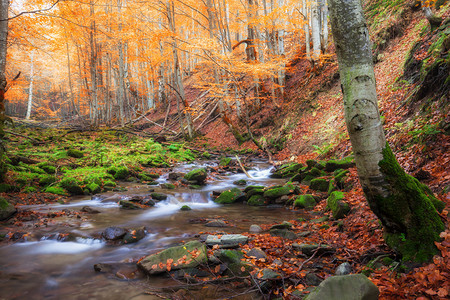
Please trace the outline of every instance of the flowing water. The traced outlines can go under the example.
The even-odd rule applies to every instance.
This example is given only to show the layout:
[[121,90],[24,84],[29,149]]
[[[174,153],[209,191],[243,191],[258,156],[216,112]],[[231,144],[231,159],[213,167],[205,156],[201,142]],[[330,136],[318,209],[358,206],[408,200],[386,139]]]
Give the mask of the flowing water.
[[[131,279],[136,265],[132,262],[143,256],[156,252],[178,242],[193,239],[201,231],[237,233],[247,232],[251,224],[273,223],[298,218],[298,213],[281,207],[252,207],[242,204],[224,206],[215,204],[211,199],[210,192],[223,190],[236,186],[231,182],[241,179],[247,179],[249,184],[267,185],[277,184],[283,181],[269,178],[270,166],[260,161],[250,173],[253,179],[248,179],[245,174],[225,174],[209,180],[207,185],[199,190],[184,189],[160,190],[157,186],[155,190],[169,195],[167,200],[159,202],[149,209],[136,211],[120,209],[117,203],[105,201],[106,197],[123,198],[132,195],[148,195],[150,186],[140,184],[127,184],[128,192],[112,193],[91,197],[73,198],[69,204],[36,205],[20,208],[44,212],[60,211],[64,209],[76,211],[87,205],[100,211],[100,214],[83,214],[81,218],[73,216],[50,219],[47,227],[34,228],[34,235],[41,238],[30,241],[0,246],[0,299],[161,299],[154,296],[143,293],[148,286],[160,287],[169,284],[168,279],[156,277],[149,279],[139,277]],[[148,232],[145,238],[134,244],[118,245],[109,245],[100,239],[100,233],[109,226],[117,226],[125,228],[133,228],[145,226]],[[93,265],[99,263],[121,263],[119,273],[129,274],[123,279],[113,273],[99,273],[94,271]],[[192,221],[202,219],[219,217],[230,222],[231,226],[223,228],[211,228]],[[172,170],[178,172],[185,172],[202,165],[184,164]],[[71,241],[59,241],[55,238],[61,233],[72,233],[76,238]],[[180,207],[185,204],[191,207],[192,211],[180,211]],[[167,181],[167,174],[158,180],[162,184]]]

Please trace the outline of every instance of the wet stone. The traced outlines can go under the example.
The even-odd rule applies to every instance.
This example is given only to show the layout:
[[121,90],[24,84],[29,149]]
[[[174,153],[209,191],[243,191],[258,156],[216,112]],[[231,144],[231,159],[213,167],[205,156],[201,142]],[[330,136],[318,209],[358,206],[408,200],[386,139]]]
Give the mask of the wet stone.
[[219,245],[223,248],[232,248],[240,246],[238,245],[247,243],[248,239],[248,237],[243,235],[237,234],[231,234],[227,235],[218,236],[212,235],[208,235],[205,243],[209,246]]
[[88,206],[84,206],[83,208],[82,206],[81,212],[85,212],[91,214],[96,214],[100,213],[100,211],[95,209]]
[[208,222],[205,225],[205,226],[210,227],[226,227],[228,226],[225,221],[221,220],[212,220]]
[[106,228],[102,235],[106,240],[116,240],[120,239],[125,236],[126,232],[127,233],[126,229],[112,226],[113,227],[110,227]]

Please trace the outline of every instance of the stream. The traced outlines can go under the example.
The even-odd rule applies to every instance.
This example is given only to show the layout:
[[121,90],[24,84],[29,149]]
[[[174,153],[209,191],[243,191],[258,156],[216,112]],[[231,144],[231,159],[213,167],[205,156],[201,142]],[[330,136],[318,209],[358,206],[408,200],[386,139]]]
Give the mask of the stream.
[[[218,232],[237,233],[248,232],[250,225],[274,223],[298,218],[298,212],[281,207],[252,207],[245,204],[219,205],[213,202],[211,198],[212,191],[221,191],[234,187],[233,180],[246,179],[248,183],[268,186],[284,182],[284,180],[269,178],[271,166],[264,162],[253,162],[254,168],[248,172],[253,177],[248,179],[244,173],[218,175],[208,181],[206,186],[198,190],[183,188],[169,190],[137,183],[124,183],[127,192],[112,192],[94,196],[72,197],[70,203],[62,204],[23,206],[19,209],[33,210],[46,213],[66,209],[79,212],[84,205],[99,210],[99,214],[82,214],[80,219],[73,215],[49,219],[49,226],[30,229],[39,239],[0,246],[0,299],[161,299],[144,293],[149,286],[160,287],[169,285],[171,280],[163,277],[153,277],[149,279],[141,276],[131,279],[127,275],[125,280],[114,274],[94,272],[93,265],[99,263],[121,263],[122,268],[119,272],[132,274],[136,268],[134,262],[141,257],[154,253],[182,241],[192,240],[200,232]],[[125,228],[134,228],[145,226],[148,232],[145,238],[134,244],[110,245],[98,237],[108,226],[117,226]],[[134,195],[148,195],[150,188],[168,195],[168,199],[157,203],[154,207],[143,210],[122,210],[117,203],[103,200],[111,196],[125,198]],[[191,220],[219,217],[230,222],[231,226],[221,228],[209,227]],[[183,164],[173,168],[173,172],[187,172],[193,168],[215,166],[213,162],[198,164]],[[77,237],[72,241],[58,241],[57,235],[71,233]],[[191,207],[192,211],[180,211],[180,207],[185,204]],[[166,174],[157,179],[159,183],[168,182]]]

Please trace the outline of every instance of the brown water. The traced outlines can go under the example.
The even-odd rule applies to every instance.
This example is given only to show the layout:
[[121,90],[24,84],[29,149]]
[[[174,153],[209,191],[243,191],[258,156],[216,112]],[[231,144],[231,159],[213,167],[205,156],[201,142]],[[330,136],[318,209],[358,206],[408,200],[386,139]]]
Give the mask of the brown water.
[[[102,212],[98,214],[85,215],[81,218],[56,218],[51,225],[45,228],[36,228],[34,234],[45,237],[35,241],[16,243],[0,247],[0,299],[161,299],[155,296],[144,294],[149,287],[158,287],[174,284],[167,279],[159,278],[126,280],[120,279],[112,274],[94,272],[93,265],[97,263],[121,263],[132,262],[143,256],[156,252],[180,241],[192,239],[201,231],[237,233],[247,232],[251,224],[273,223],[297,218],[299,213],[283,208],[271,208],[251,207],[244,204],[221,206],[211,201],[210,194],[213,190],[221,191],[234,186],[232,182],[238,179],[247,179],[250,184],[272,185],[283,181],[268,178],[269,166],[263,163],[256,163],[256,170],[249,172],[254,178],[248,180],[244,174],[224,175],[211,181],[201,190],[178,189],[174,190],[156,190],[169,194],[168,200],[160,202],[154,207],[141,211],[122,210],[116,203],[101,201],[112,193],[95,197],[87,197],[75,199],[66,205],[30,206],[23,208],[44,211],[59,211],[63,209],[78,211],[84,206],[88,205]],[[145,226],[149,234],[138,243],[118,246],[107,245],[100,239],[95,239],[107,226],[118,226],[126,228]],[[189,220],[219,217],[229,221],[232,226],[224,228],[216,228],[206,227],[202,224],[194,224]],[[122,197],[148,194],[149,186],[129,183],[127,192],[117,193]],[[80,237],[72,242],[62,242],[52,238],[53,233],[76,233]],[[187,171],[198,166],[192,164],[179,166],[175,171]],[[134,263],[121,266],[123,272],[133,271]],[[194,209],[190,211],[179,211],[180,207],[185,204]],[[158,181],[165,182],[164,176]]]

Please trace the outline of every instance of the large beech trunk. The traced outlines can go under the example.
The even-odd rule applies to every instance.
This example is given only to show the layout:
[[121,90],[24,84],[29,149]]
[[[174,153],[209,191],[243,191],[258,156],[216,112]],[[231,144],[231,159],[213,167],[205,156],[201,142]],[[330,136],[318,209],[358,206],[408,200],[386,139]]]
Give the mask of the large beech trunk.
[[345,118],[355,158],[359,179],[370,207],[381,221],[384,229],[386,243],[401,254],[405,260],[427,261],[438,251],[433,243],[439,239],[439,233],[445,229],[437,211],[443,209],[443,203],[436,199],[427,187],[405,173],[398,163],[385,139],[378,108],[374,72],[372,61],[372,49],[368,31],[360,0],[328,0],[329,6],[332,30],[338,58],[342,90],[344,95],[344,102]]

